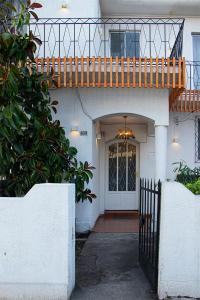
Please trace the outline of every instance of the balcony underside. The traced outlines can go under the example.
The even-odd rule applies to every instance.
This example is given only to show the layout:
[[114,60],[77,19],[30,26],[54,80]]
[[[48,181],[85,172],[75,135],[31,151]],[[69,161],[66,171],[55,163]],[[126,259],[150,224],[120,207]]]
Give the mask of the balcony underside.
[[[111,58],[113,57],[105,58],[98,57],[86,58],[82,57],[73,59],[74,58],[36,58],[36,67],[38,71],[48,76],[49,76],[53,69],[53,78],[58,88],[88,87],[111,88],[117,87],[150,88],[162,88],[175,89],[179,90],[185,88],[185,61],[181,58],[177,60],[175,58],[171,59],[157,58],[138,58],[140,59],[132,58]],[[50,88],[55,87],[49,79],[49,84]]]

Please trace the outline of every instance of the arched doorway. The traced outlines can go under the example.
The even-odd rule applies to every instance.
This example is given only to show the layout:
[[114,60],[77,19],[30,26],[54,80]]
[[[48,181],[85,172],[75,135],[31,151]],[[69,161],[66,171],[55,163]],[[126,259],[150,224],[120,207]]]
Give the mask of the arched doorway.
[[139,145],[135,142],[129,141],[125,142],[121,140],[114,140],[107,143],[106,148],[106,159],[105,190],[105,210],[138,210],[138,195],[139,161]]

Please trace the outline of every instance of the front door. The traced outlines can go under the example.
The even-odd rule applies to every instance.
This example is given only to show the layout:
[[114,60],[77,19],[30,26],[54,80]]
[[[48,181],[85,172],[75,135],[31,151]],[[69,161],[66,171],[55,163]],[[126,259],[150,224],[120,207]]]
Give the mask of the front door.
[[107,164],[106,189],[105,210],[138,210],[138,166],[138,144],[131,142],[115,141],[107,145]]

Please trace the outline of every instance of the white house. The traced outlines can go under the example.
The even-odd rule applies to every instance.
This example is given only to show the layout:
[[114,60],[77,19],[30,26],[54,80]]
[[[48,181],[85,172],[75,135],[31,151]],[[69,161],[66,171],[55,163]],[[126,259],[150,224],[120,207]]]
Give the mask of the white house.
[[[89,0],[85,1],[75,0],[58,1],[42,0],[43,8],[37,12],[41,20],[36,24],[32,24],[31,28],[44,42],[38,52],[37,66],[40,71],[49,73],[50,66],[54,68],[59,88],[50,90],[53,97],[59,100],[58,114],[56,116],[66,130],[66,135],[70,137],[71,143],[78,148],[80,159],[90,161],[96,168],[94,178],[91,183],[91,189],[96,193],[97,198],[92,205],[88,203],[78,204],[76,208],[76,224],[79,231],[91,229],[100,214],[107,210],[138,210],[139,177],[162,179],[174,178],[173,163],[183,160],[191,167],[198,165],[200,157],[198,109],[199,111],[199,78],[200,66],[198,62],[200,58],[200,19],[198,15],[200,11],[199,1],[194,0],[189,2],[184,0],[176,1],[139,1]],[[123,116],[127,116],[127,125],[133,132],[135,139],[129,139],[125,150],[123,141],[116,139],[117,131],[125,126]]]
[[[87,201],[74,205],[75,194],[73,184],[51,184],[37,185],[22,199],[0,198],[0,228],[3,233],[2,238],[0,263],[3,267],[0,273],[0,282],[1,296],[7,299],[65,299],[70,296],[75,282],[75,236],[74,213],[76,209],[76,230],[82,232],[92,229],[98,217],[106,211],[139,210],[139,193],[147,203],[153,199],[152,210],[146,211],[140,207],[140,217],[152,239],[148,237],[147,246],[151,248],[148,253],[155,252],[160,242],[160,252],[154,253],[156,272],[153,268],[153,274],[160,299],[170,296],[200,297],[200,246],[199,197],[194,195],[180,184],[166,181],[175,177],[173,163],[183,160],[192,168],[199,165],[200,159],[200,0],[85,0],[40,0],[44,7],[38,11],[39,21],[31,21],[30,29],[44,42],[37,52],[36,63],[37,70],[48,75],[52,68],[57,87],[49,82],[52,97],[59,101],[58,112],[54,118],[59,119],[71,142],[78,150],[78,158],[95,166],[94,177],[90,184],[90,189],[98,196],[92,204]],[[152,192],[154,198],[145,198],[151,188],[140,190],[140,178],[153,179],[162,181],[162,192],[157,184]]]

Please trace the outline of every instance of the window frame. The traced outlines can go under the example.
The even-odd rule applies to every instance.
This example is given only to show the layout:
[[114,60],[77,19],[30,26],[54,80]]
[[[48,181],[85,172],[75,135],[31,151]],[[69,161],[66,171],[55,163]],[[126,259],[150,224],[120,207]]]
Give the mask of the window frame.
[[140,56],[140,41],[141,31],[139,30],[125,30],[111,29],[113,30],[109,30],[110,47],[110,56],[112,56],[111,41],[111,37],[112,33],[124,33],[124,56],[119,56],[119,58],[123,57],[126,58],[130,56],[127,56],[127,46],[126,37],[126,33],[139,33],[139,43],[138,41],[139,46],[138,53],[139,51],[139,55],[138,57],[134,56],[137,58],[141,57]]
[[[192,85],[193,89],[195,89],[200,90],[200,57],[199,56],[199,60],[194,60],[194,55],[195,51],[194,42],[195,37],[198,37],[200,40],[200,32],[192,32],[192,54],[193,60],[192,73],[191,77],[192,75]],[[195,73],[196,71],[198,75],[197,78],[196,78]],[[195,80],[198,78],[199,78],[199,80]],[[197,64],[198,63],[199,61],[199,64]],[[195,64],[196,62],[196,65]]]

